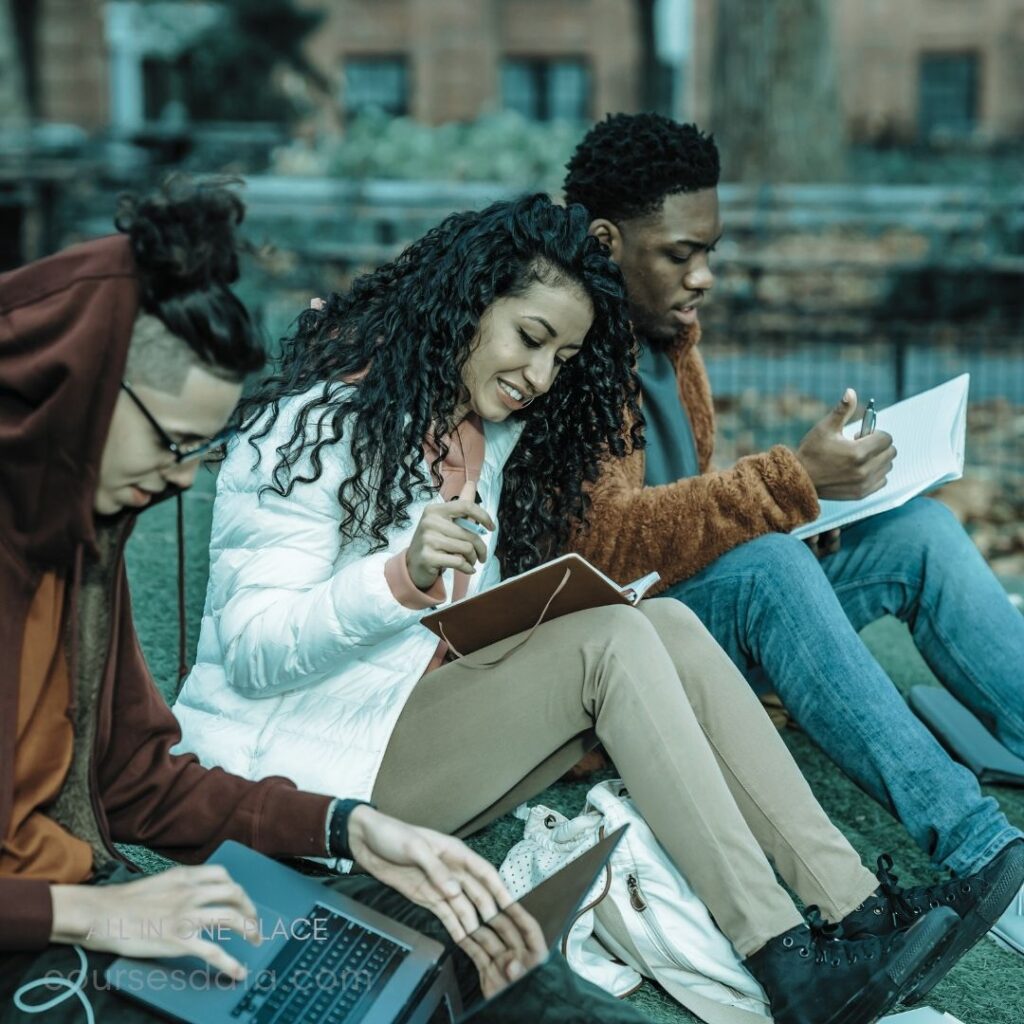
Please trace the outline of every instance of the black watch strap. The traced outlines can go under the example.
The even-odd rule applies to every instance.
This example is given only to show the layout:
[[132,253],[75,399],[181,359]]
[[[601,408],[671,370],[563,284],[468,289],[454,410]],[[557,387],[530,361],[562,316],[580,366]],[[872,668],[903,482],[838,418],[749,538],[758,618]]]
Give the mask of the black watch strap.
[[328,830],[328,847],[330,856],[352,860],[352,854],[348,844],[348,824],[349,816],[356,807],[363,805],[374,807],[369,801],[357,799],[336,799],[332,807]]

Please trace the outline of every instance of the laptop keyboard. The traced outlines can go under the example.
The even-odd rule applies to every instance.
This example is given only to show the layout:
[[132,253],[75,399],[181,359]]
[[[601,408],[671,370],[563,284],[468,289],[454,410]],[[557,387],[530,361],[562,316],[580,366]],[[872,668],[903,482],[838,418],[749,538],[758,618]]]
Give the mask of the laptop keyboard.
[[330,908],[317,904],[304,916],[311,924],[311,935],[291,938],[267,967],[255,978],[255,982],[231,1012],[232,1017],[246,1020],[246,1024],[355,1024],[363,1019],[374,1001],[407,954],[406,948]]

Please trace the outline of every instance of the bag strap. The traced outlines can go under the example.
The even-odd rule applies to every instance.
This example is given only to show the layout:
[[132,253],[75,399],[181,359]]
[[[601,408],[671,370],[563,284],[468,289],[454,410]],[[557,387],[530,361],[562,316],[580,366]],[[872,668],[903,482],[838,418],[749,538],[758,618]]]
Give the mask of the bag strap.
[[554,589],[547,600],[538,618],[522,638],[510,648],[495,658],[485,662],[470,663],[466,661],[466,656],[462,655],[445,634],[443,626],[440,622],[438,627],[441,637],[459,660],[463,667],[471,669],[486,669],[495,667],[503,662],[514,653],[526,645],[533,636],[538,627],[542,624],[553,601],[566,585],[571,575],[571,569],[567,568],[561,580]]

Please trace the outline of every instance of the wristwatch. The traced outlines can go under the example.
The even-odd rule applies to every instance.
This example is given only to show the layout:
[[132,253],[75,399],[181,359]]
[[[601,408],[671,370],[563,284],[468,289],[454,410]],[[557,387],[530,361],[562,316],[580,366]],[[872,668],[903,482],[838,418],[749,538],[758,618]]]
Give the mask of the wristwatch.
[[348,843],[348,824],[349,816],[356,807],[364,805],[376,808],[371,802],[358,799],[336,799],[332,805],[328,815],[327,830],[327,845],[330,856],[347,859],[353,859]]

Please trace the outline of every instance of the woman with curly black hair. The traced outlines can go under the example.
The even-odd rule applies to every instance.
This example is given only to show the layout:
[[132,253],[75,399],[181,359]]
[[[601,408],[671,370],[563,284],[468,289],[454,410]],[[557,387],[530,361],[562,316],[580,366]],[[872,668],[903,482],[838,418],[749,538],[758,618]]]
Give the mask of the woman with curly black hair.
[[[525,643],[515,636],[462,661],[418,622],[426,609],[479,591],[561,552],[573,521],[586,516],[585,488],[602,458],[623,455],[623,410],[637,420],[633,348],[619,272],[587,230],[587,213],[535,196],[450,217],[390,263],[301,317],[279,370],[243,409],[244,443],[234,445],[220,473],[211,544],[211,575],[197,663],[175,708],[187,747],[204,761],[252,776],[281,773],[310,788],[351,793],[413,822],[465,835],[555,781],[597,737],[605,744],[652,828],[741,955],[768,985],[813,995],[820,1017],[794,1016],[780,1003],[776,1021],[860,1021],[888,1007],[944,934],[949,923],[935,918],[885,941],[829,942],[830,958],[847,969],[825,973],[779,954],[796,947],[823,952],[827,937],[809,927],[777,881],[766,853],[801,897],[837,921],[871,896],[878,883],[822,811],[745,681],[692,614],[674,600],[596,609],[542,623]],[[757,985],[739,1003],[764,1013]]]
[[[522,439],[504,465],[499,560],[507,577],[546,559],[565,544],[571,517],[584,514],[583,481],[595,479],[598,460],[606,451],[622,456],[621,415],[624,406],[637,413],[632,339],[619,276],[596,241],[587,239],[584,210],[561,211],[540,196],[514,205],[499,204],[482,213],[457,213],[408,249],[394,262],[357,281],[346,296],[333,295],[320,310],[303,313],[280,370],[243,408],[253,446],[274,428],[282,401],[299,394],[309,395],[290,424],[292,432],[273,469],[273,487],[284,497],[305,477],[293,470],[304,456],[316,464],[327,448],[341,439],[346,421],[355,470],[339,489],[342,535],[352,536],[365,529],[376,545],[385,545],[386,530],[406,522],[413,493],[429,485],[427,468],[420,456],[424,438],[438,438],[431,469],[436,482],[460,423],[499,422],[515,414],[515,431]],[[505,381],[488,362],[473,362],[468,389],[465,375],[481,319],[481,308],[498,299],[486,317],[505,348],[537,353],[524,376],[516,366]],[[565,317],[566,329],[558,336],[543,315],[507,325],[509,307],[531,290]],[[310,424],[321,420],[325,430],[311,443],[304,437]],[[359,377],[359,386],[338,391],[337,384]],[[379,487],[380,480],[394,480],[394,488]]]

